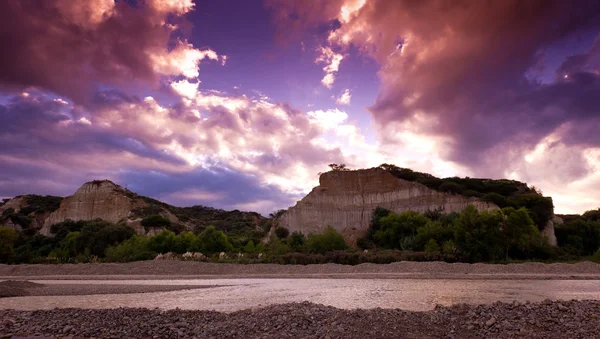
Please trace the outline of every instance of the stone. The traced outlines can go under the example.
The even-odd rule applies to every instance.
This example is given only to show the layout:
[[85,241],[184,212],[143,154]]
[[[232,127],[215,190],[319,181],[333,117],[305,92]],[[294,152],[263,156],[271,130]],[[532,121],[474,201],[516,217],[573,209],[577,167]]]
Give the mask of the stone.
[[491,318],[487,321],[486,321],[485,325],[489,327],[494,325],[496,322],[497,321],[496,318],[493,317]]

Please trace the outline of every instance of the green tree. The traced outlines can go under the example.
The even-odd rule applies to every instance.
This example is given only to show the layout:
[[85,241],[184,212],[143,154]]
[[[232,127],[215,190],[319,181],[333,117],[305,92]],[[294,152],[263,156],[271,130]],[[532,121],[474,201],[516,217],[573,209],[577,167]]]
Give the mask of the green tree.
[[299,252],[300,251],[301,251],[305,243],[305,238],[304,234],[297,232],[293,232],[287,240],[288,245],[295,251]]
[[221,231],[216,230],[215,226],[208,226],[202,233],[197,236],[196,240],[193,245],[194,248],[199,250],[205,254],[210,254],[229,251],[233,250],[233,246],[229,241],[226,235]]
[[424,226],[431,220],[416,212],[412,211],[408,211],[398,214],[392,213],[385,217],[380,219],[380,229],[374,235],[374,239],[377,245],[386,248],[400,248],[404,250],[412,249],[412,243],[417,235],[417,229]]
[[148,246],[148,238],[141,236],[134,236],[116,246],[111,246],[107,248],[105,253],[107,260],[114,262],[126,262],[144,260],[151,260],[156,256],[156,252],[151,251]]
[[368,231],[367,235],[367,239],[372,241],[373,239],[374,241],[374,235],[381,227],[380,220],[385,217],[392,213],[390,210],[380,207],[376,207],[372,214]]
[[146,228],[166,228],[171,227],[172,223],[169,219],[157,214],[149,216],[148,216],[142,219],[141,224]]
[[342,235],[336,231],[333,227],[327,226],[325,230],[321,233],[315,234],[309,234],[308,238],[306,242],[306,247],[308,252],[315,253],[319,253],[323,254],[330,251],[343,250],[348,247]]
[[431,239],[435,240],[438,244],[442,244],[446,241],[454,239],[454,233],[452,228],[443,226],[440,222],[436,221],[429,221],[424,226],[417,228],[417,235],[415,241],[415,246],[418,251],[424,248],[429,240]]
[[535,225],[528,212],[525,208],[516,209],[509,207],[503,209],[502,212],[505,216],[504,222],[501,225],[501,230],[502,238],[505,250],[505,261],[508,261],[509,250],[513,246],[523,249],[533,244],[536,238],[540,236],[539,231]]
[[287,238],[288,237],[290,232],[289,231],[287,228],[279,226],[275,230],[275,234],[278,238],[283,239]]
[[500,210],[491,212],[486,211],[480,212],[474,207],[470,205],[461,212],[459,217],[454,221],[454,240],[458,253],[463,259],[471,262],[495,260],[502,258],[504,251],[501,243],[502,237],[500,233],[500,226],[503,220],[503,216]]
[[438,253],[442,250],[440,250],[440,246],[438,244],[435,240],[436,239],[429,239],[424,249],[425,252],[430,253]]
[[252,254],[253,253],[255,253],[256,249],[254,242],[251,239],[244,247],[244,252]]
[[7,263],[12,260],[15,253],[14,250],[14,246],[18,239],[18,234],[14,229],[2,226],[0,226],[0,262]]
[[[168,230],[164,230],[159,233],[153,236],[148,239],[148,248],[152,251],[158,253],[164,253],[173,252],[176,250],[177,242],[177,237],[174,232]],[[180,251],[179,253],[183,253],[187,250],[183,248],[183,252]],[[192,243],[193,241],[196,239],[192,239]]]

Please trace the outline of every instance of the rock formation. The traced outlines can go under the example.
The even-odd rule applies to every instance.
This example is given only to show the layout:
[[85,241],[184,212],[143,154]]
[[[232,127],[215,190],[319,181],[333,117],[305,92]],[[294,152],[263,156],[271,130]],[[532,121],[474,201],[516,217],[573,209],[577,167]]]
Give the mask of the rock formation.
[[348,243],[354,244],[357,238],[366,234],[373,211],[377,207],[382,207],[397,213],[410,210],[420,212],[424,212],[428,210],[440,210],[447,213],[461,211],[470,204],[480,210],[498,209],[496,205],[473,198],[436,191],[418,183],[398,179],[388,172],[379,168],[351,171],[331,171],[322,174],[319,179],[319,186],[315,187],[309,194],[286,212],[281,218],[279,225],[288,228],[290,232],[298,231],[305,234],[321,232],[329,224],[343,235]]
[[[68,219],[76,221],[81,220],[91,220],[99,218],[109,222],[116,223],[122,220],[127,221],[132,210],[137,207],[142,207],[146,205],[144,201],[140,199],[136,199],[129,194],[128,191],[108,180],[86,182],[78,189],[74,195],[65,198],[61,203],[59,209],[50,214],[46,220],[40,233],[44,235],[50,235],[50,225],[62,222]],[[139,234],[144,232],[137,229],[136,229]]]

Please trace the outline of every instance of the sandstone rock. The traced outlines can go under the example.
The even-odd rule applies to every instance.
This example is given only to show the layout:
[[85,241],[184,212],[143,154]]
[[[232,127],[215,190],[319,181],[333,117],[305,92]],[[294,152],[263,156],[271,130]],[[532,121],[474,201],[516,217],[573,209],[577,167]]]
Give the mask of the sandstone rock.
[[329,224],[343,235],[348,243],[354,244],[357,238],[363,236],[368,228],[372,213],[376,207],[383,207],[398,213],[410,210],[420,212],[424,212],[428,210],[441,210],[447,213],[462,210],[469,205],[473,205],[479,210],[487,210],[498,209],[496,205],[482,201],[476,198],[469,198],[453,194],[435,191],[421,184],[396,178],[388,172],[379,168],[351,171],[331,171],[322,174],[319,179],[319,186],[315,187],[308,195],[291,208],[281,217],[280,225],[287,228],[292,232],[297,231],[305,234],[322,232]]
[[142,200],[134,199],[128,196],[126,190],[110,181],[106,180],[98,181],[87,182],[78,189],[75,194],[64,199],[61,203],[59,209],[55,211],[45,220],[44,225],[40,233],[44,235],[50,235],[50,226],[56,223],[59,223],[69,219],[76,221],[81,220],[91,220],[99,218],[109,222],[116,223],[121,220],[126,220],[130,214],[132,209],[146,205]]

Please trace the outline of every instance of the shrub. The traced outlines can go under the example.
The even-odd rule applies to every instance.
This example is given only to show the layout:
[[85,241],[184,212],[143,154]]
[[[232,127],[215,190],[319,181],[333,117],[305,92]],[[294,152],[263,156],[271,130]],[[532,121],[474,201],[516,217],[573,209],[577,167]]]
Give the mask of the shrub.
[[297,232],[293,232],[287,240],[287,244],[295,251],[301,251],[305,243],[305,238],[304,234]]
[[12,260],[15,253],[14,250],[14,246],[18,239],[18,235],[16,231],[11,228],[0,226],[0,262],[7,263]]
[[171,227],[171,222],[169,219],[157,214],[143,218],[140,224],[146,228],[166,228]]
[[152,260],[157,254],[148,248],[148,238],[137,236],[133,236],[133,237],[123,242],[116,246],[111,246],[107,248],[105,254],[107,260],[115,262],[126,262],[144,260]]
[[229,241],[226,235],[221,231],[216,230],[215,226],[208,226],[202,233],[198,235],[192,246],[193,249],[205,254],[212,254],[221,252],[225,252],[233,250],[233,246]]
[[429,239],[429,240],[426,245],[424,251],[427,253],[439,253],[440,251],[440,247],[437,242],[433,239]]
[[287,228],[279,226],[275,230],[275,234],[278,238],[283,239],[287,238],[288,237],[290,232],[289,231]]
[[[426,225],[431,220],[414,211],[408,211],[400,214],[392,213],[385,217],[380,219],[380,230],[376,231],[374,235],[374,238],[376,245],[386,248],[401,248],[407,250],[412,249],[412,243],[417,233],[417,229]],[[408,239],[408,240],[402,238],[412,238],[412,240]]]
[[339,233],[331,226],[327,226],[324,232],[319,234],[310,234],[306,242],[306,247],[308,252],[315,253],[319,253],[323,254],[329,251],[342,250],[348,247],[344,240],[343,236]]

